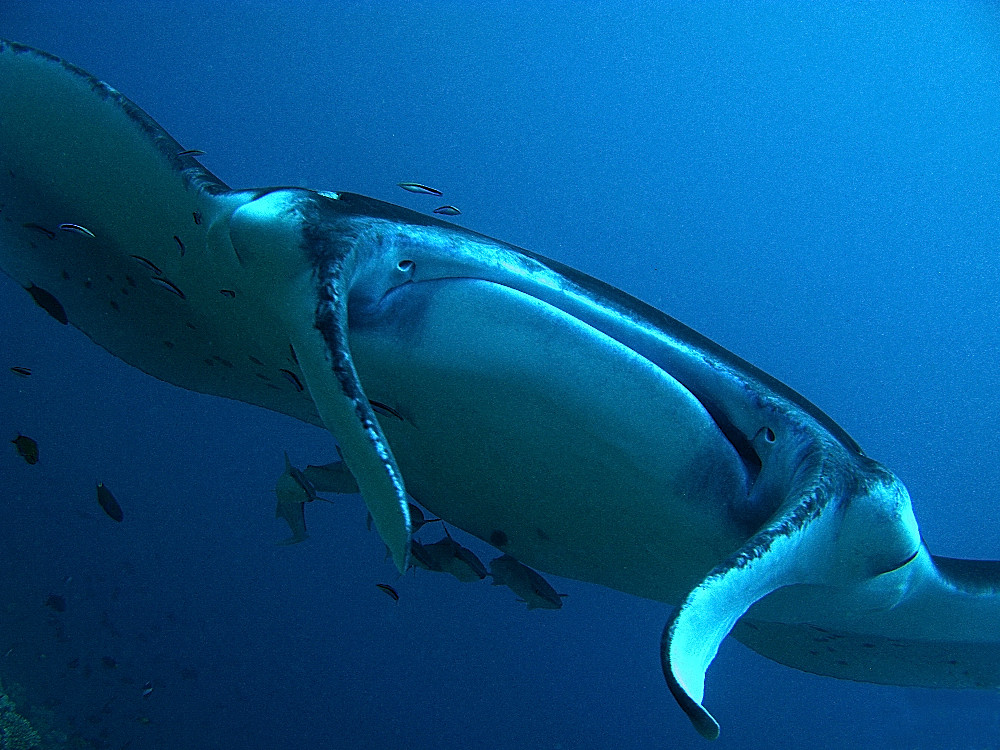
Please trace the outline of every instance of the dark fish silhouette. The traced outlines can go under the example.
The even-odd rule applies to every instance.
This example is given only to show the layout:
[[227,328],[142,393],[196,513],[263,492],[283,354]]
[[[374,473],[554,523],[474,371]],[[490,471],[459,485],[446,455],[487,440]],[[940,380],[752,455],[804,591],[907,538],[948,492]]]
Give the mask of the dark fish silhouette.
[[309,464],[303,472],[304,478],[310,482],[317,491],[338,494],[357,494],[359,489],[356,481],[341,459],[328,464],[319,466]]
[[64,308],[54,295],[47,291],[33,284],[32,284],[25,288],[35,303],[44,310],[52,317],[60,323],[64,325],[68,324],[68,318]]
[[391,586],[387,584],[379,583],[375,586],[380,589],[395,601],[399,601],[399,595],[397,591]]
[[304,504],[319,499],[312,485],[302,472],[291,464],[286,451],[285,456],[285,470],[277,481],[275,489],[277,498],[276,517],[284,519],[288,523],[293,535],[282,544],[296,544],[308,538],[304,516]]
[[15,447],[18,454],[29,464],[33,465],[37,463],[39,459],[39,449],[36,441],[29,437],[24,435],[18,434],[16,438],[11,441]]
[[116,499],[109,489],[103,483],[97,482],[97,499],[100,506],[110,518],[117,522],[123,521],[123,512],[121,507]]
[[434,209],[433,213],[443,215],[452,216],[456,216],[461,214],[461,210],[452,205],[445,205]]
[[431,570],[448,573],[463,582],[473,582],[484,579],[488,573],[484,565],[474,553],[454,540],[445,526],[445,537],[434,543],[421,546],[419,552],[415,551],[415,544],[411,543],[411,554],[416,564]]
[[438,572],[443,572],[442,568],[432,552],[427,550],[425,546],[415,539],[411,541],[411,548],[410,550],[413,567],[421,567],[427,570]]
[[183,292],[177,285],[165,278],[155,276],[150,277],[150,281],[164,289],[176,295],[182,299],[186,299],[186,295]]
[[10,368],[11,372],[18,375],[22,377],[28,377],[32,374],[30,368],[21,366],[15,366]]
[[562,598],[543,577],[511,556],[506,554],[491,561],[490,568],[493,579],[493,585],[505,585],[512,589],[527,605],[528,610],[535,608],[558,609],[562,607]]
[[129,256],[136,260],[148,269],[157,275],[162,275],[162,270],[149,260],[141,256],[137,255]]

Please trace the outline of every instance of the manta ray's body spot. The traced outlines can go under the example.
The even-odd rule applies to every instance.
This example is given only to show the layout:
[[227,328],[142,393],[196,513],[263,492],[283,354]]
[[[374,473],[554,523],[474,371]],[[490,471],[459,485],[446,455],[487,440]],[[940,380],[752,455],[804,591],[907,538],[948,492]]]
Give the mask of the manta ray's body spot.
[[114,308],[115,312],[120,311],[120,307],[118,303],[114,300],[113,299],[108,302],[113,310]]
[[509,541],[508,535],[503,530],[495,530],[490,533],[489,541],[491,545],[499,549],[501,549],[507,545]]

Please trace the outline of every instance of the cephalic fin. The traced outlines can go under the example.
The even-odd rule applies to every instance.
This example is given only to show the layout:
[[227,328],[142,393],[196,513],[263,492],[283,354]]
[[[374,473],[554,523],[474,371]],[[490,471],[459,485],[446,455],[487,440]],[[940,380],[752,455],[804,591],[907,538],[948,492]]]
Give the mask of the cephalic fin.
[[823,511],[834,497],[824,479],[822,451],[817,449],[805,457],[796,482],[789,489],[785,501],[771,519],[733,555],[713,569],[705,579],[695,587],[665,625],[661,641],[661,665],[670,690],[699,733],[707,739],[717,739],[720,725],[703,705],[705,675],[721,644],[739,618],[757,601],[779,588],[808,580],[808,573],[802,564],[802,558],[810,544],[810,537],[823,536],[817,527],[823,525]]

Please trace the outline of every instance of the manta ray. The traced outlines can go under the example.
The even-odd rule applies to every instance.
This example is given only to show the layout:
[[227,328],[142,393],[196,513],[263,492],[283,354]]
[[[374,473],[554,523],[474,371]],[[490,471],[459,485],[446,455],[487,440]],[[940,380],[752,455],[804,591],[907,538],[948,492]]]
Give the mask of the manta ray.
[[74,325],[107,351],[151,375],[180,387],[258,405],[328,429],[343,456],[338,482],[361,495],[400,572],[410,565],[409,499],[531,568],[676,606],[664,627],[659,653],[668,687],[701,735],[714,739],[720,728],[703,704],[706,671],[727,634],[768,658],[809,673],[884,684],[952,688],[1000,687],[1000,562],[933,557],[921,539],[908,493],[896,475],[868,456],[830,417],[792,389],[661,311],[566,265],[439,219],[357,194],[296,188],[230,189],[124,95],[68,62],[17,43],[0,42],[0,266],[60,323]]

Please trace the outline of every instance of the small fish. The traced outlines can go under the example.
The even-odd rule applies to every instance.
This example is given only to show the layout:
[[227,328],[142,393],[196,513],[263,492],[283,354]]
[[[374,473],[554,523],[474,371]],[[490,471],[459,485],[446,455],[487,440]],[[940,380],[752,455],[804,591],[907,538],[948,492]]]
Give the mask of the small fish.
[[56,297],[49,292],[33,284],[25,288],[36,304],[44,310],[52,317],[64,325],[68,324],[68,317],[63,307]]
[[391,586],[387,584],[379,583],[375,586],[380,589],[395,601],[399,601],[399,595],[397,591]]
[[296,374],[286,369],[282,368],[279,371],[293,386],[298,392],[304,392],[304,387],[301,381]]
[[173,238],[176,242],[179,248],[181,258],[184,257],[186,249],[184,244],[182,240],[178,236],[174,235]]
[[136,260],[144,266],[149,270],[157,275],[157,276],[162,275],[161,269],[147,259],[141,256],[137,255],[131,255],[132,258]]
[[231,298],[235,298],[237,293],[233,290],[227,289],[220,289],[220,293],[224,296]]
[[526,603],[529,610],[537,608],[550,609],[558,609],[562,607],[562,595],[557,593],[543,577],[514,558],[506,554],[491,561],[490,569],[494,585],[506,585]]
[[123,511],[117,500],[108,488],[102,482],[97,482],[97,499],[100,506],[110,518],[117,522],[122,522],[123,518]]
[[281,543],[288,545],[298,543],[308,538],[304,514],[304,504],[319,499],[312,484],[305,476],[302,471],[292,465],[286,451],[284,455],[285,469],[278,479],[275,488],[277,500],[276,513],[276,518],[282,518],[288,523],[293,536]]
[[488,574],[486,568],[474,553],[454,540],[445,526],[445,537],[436,542],[420,546],[419,553],[411,542],[411,553],[416,563],[420,566],[430,570],[447,573],[453,576],[461,582],[474,582],[484,579]]
[[397,185],[408,192],[436,196],[443,196],[442,192],[436,189],[419,183],[409,182],[402,182]]
[[21,366],[15,366],[10,368],[11,372],[19,376],[24,377],[28,377],[32,374],[30,368]]
[[164,278],[158,276],[149,277],[153,283],[162,288],[173,293],[182,299],[186,299],[186,295],[175,284]]
[[57,612],[65,612],[67,608],[67,604],[66,599],[62,596],[53,594],[49,594],[45,601],[45,605]]
[[461,214],[461,210],[452,205],[445,205],[437,208],[433,210],[433,213],[438,214],[450,216],[456,216]]
[[65,231],[78,234],[92,238],[96,238],[96,235],[84,226],[72,223],[63,223],[59,225],[59,229]]
[[142,689],[142,697],[147,697],[153,692],[154,688],[151,682],[146,682]]
[[390,416],[404,422],[404,420],[401,414],[394,409],[383,403],[369,399],[369,403],[375,412],[384,416]]
[[202,150],[196,149],[188,149],[177,152],[177,156],[182,157],[188,156],[191,157],[201,156],[206,154],[206,152]]
[[18,434],[16,438],[11,441],[15,447],[18,454],[31,466],[39,462],[39,451],[37,442],[28,436]]
[[55,239],[55,233],[45,227],[42,226],[35,223],[25,223],[22,227],[30,229],[46,236],[50,239]]
[[308,465],[303,472],[303,477],[312,484],[316,491],[340,494],[357,494],[359,489],[356,481],[341,459],[322,466]]
[[198,211],[194,211],[192,214],[195,225],[201,225],[203,217],[202,213]]
[[438,572],[444,572],[434,553],[430,551],[421,543],[415,539],[411,539],[411,556],[413,567],[421,567],[427,570]]

